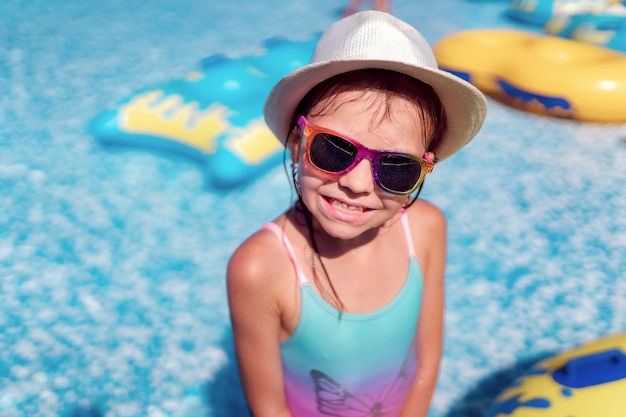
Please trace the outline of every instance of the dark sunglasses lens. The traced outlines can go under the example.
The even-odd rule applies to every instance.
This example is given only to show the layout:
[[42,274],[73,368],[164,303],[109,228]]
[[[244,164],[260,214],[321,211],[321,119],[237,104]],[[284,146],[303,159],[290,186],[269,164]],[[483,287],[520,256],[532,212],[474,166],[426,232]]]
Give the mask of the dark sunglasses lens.
[[358,152],[356,146],[349,142],[339,137],[330,134],[320,133],[315,136],[310,145],[310,153],[309,157],[313,165],[322,170],[329,172],[340,172],[348,168],[354,161]]
[[390,191],[404,193],[412,190],[420,179],[422,169],[419,162],[401,155],[387,155],[380,158],[378,165],[378,180],[380,184]]

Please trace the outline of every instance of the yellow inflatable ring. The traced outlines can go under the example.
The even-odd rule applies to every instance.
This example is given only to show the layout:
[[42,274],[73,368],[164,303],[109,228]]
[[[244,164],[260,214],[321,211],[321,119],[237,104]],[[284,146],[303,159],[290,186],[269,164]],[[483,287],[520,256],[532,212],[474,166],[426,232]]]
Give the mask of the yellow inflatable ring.
[[454,33],[443,38],[433,46],[440,68],[456,74],[470,82],[487,94],[503,102],[526,111],[553,116],[592,122],[619,123],[626,122],[626,54],[613,50],[567,39],[512,30],[475,30]]
[[508,388],[499,395],[484,417],[563,417],[567,416],[586,417],[622,417],[626,415],[626,403],[623,398],[626,391],[626,333],[619,333],[591,342],[542,361],[529,370]]

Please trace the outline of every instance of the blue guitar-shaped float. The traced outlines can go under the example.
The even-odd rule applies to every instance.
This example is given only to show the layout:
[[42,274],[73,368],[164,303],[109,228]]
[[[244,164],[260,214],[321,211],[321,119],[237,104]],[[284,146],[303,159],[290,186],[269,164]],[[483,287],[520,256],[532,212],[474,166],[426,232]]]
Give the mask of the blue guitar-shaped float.
[[97,115],[89,124],[89,132],[101,143],[143,147],[182,154],[197,160],[203,165],[207,183],[215,189],[228,189],[244,184],[257,177],[282,161],[283,147],[267,127],[263,119],[263,104],[272,87],[284,76],[293,70],[309,62],[317,39],[301,42],[273,39],[264,44],[266,52],[260,55],[233,59],[220,55],[212,56],[203,60],[198,70],[190,73],[183,78],[152,87],[142,88],[121,101],[116,106]]

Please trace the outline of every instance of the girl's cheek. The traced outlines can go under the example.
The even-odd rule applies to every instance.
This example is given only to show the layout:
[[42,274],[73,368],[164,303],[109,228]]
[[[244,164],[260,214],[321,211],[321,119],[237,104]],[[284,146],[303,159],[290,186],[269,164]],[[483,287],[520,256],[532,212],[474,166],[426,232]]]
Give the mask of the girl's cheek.
[[327,177],[321,173],[309,166],[306,161],[301,160],[300,167],[298,173],[298,178],[300,185],[301,189],[313,190],[317,189],[322,185],[330,181],[332,178]]

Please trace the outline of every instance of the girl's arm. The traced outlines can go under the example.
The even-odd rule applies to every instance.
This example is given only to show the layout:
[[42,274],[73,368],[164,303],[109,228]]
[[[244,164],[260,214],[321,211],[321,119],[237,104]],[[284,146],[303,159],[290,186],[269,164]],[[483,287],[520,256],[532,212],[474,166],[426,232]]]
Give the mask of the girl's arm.
[[[268,232],[259,232],[241,245],[231,258],[227,271],[227,290],[236,351],[241,378],[250,409],[254,417],[291,417],[285,399],[280,352],[280,333],[281,327],[280,296],[280,271],[277,264],[275,241],[268,240]],[[282,268],[283,277],[286,269]]]
[[405,417],[423,417],[427,416],[437,381],[443,346],[444,290],[444,278],[446,258],[446,223],[444,215],[438,208],[422,201],[418,201],[411,207],[418,210],[406,210],[414,213],[419,210],[417,215],[410,215],[411,225],[414,236],[416,251],[422,270],[424,286],[420,315],[417,332],[418,348],[418,365],[417,376],[400,416]]

